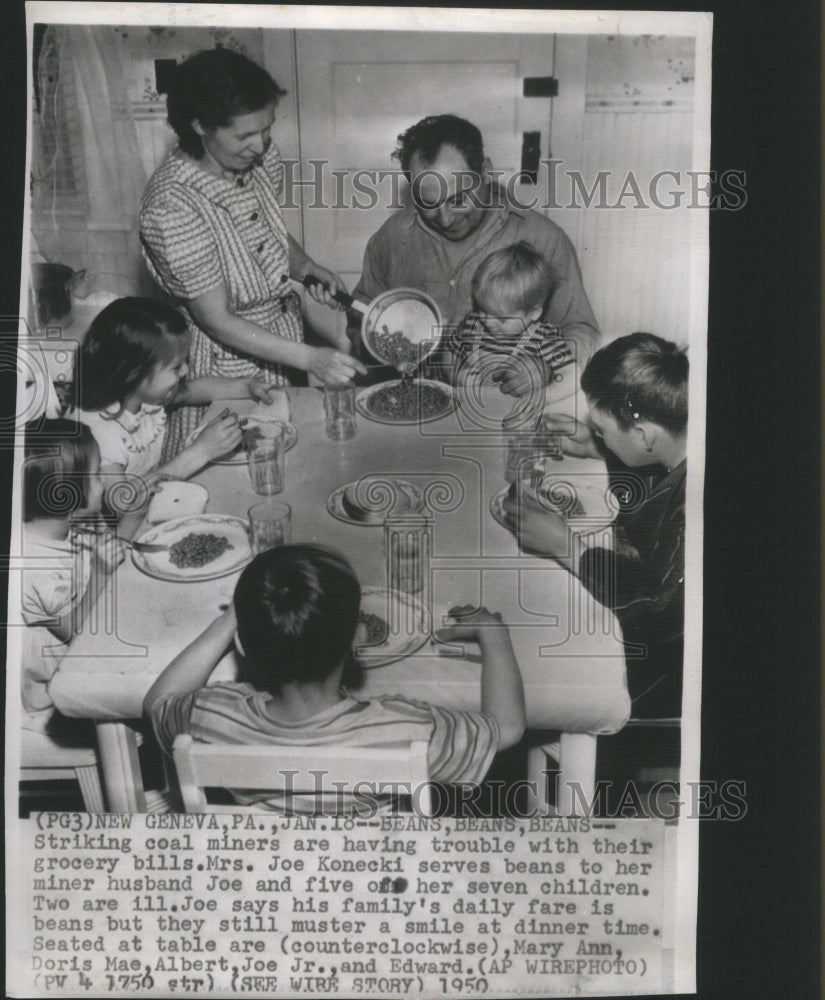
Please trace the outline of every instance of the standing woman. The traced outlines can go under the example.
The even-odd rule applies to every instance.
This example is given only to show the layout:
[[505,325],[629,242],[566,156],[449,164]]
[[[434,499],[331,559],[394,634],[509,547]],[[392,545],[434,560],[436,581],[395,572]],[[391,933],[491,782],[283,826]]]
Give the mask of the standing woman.
[[[285,94],[265,70],[241,55],[225,48],[199,52],[179,65],[167,97],[168,120],[180,142],[151,178],[140,205],[141,248],[150,272],[164,290],[184,304],[193,338],[189,361],[191,376],[261,377],[274,386],[290,385],[296,369],[310,373],[324,383],[346,381],[365,369],[357,360],[332,347],[313,347],[304,343],[299,297],[290,289],[289,279],[318,278],[308,289],[314,299],[331,307],[335,304],[327,289],[345,289],[341,279],[309,258],[286,230],[277,199],[282,189],[283,165],[270,135],[278,99]],[[168,460],[181,449],[185,437],[202,420],[203,408],[184,407],[172,414],[163,456]]]

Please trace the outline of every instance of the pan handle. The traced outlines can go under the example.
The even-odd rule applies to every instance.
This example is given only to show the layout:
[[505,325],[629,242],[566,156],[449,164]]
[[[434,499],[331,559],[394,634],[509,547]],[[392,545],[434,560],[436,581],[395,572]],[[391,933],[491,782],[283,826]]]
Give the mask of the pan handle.
[[[333,292],[327,287],[335,301],[347,307],[364,314],[368,312],[369,306],[355,299],[350,295],[344,292],[338,291]],[[307,288],[313,285],[324,284],[309,274],[302,279],[302,285]]]

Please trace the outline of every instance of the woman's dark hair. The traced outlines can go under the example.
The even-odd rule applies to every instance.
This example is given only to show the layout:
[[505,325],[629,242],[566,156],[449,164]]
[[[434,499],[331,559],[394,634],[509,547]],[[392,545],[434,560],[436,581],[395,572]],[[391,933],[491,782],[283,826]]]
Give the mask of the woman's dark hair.
[[343,680],[349,687],[358,687],[362,679],[350,651],[359,621],[361,586],[348,561],[334,551],[313,544],[296,544],[277,547],[259,554],[241,573],[234,594],[238,633],[245,657],[240,677],[257,689],[277,694],[285,683],[294,682],[322,681],[345,659],[346,665]]
[[637,332],[615,340],[596,352],[590,360],[581,377],[581,389],[597,408],[611,415],[622,429],[627,430],[639,419],[648,420],[661,426],[674,435],[681,435],[686,431],[688,414],[688,359],[685,349],[652,334]]
[[196,119],[205,131],[210,132],[219,127],[227,126],[235,116],[258,111],[286,94],[278,85],[266,70],[239,53],[223,47],[199,52],[185,60],[174,73],[167,96],[167,120],[178,136],[181,150],[196,159],[200,159],[204,152],[203,141],[191,125]]
[[107,305],[93,320],[76,357],[74,375],[74,398],[77,406],[85,410],[96,411],[126,400],[154,370],[157,365],[171,361],[180,351],[187,333],[187,325],[183,315],[170,306],[147,298],[125,296]]
[[88,483],[93,458],[99,453],[97,443],[88,425],[61,418],[38,421],[26,425],[24,433],[23,494],[23,521],[64,518],[88,505]]
[[417,123],[398,136],[398,147],[391,155],[400,161],[403,170],[409,179],[410,163],[413,154],[418,153],[424,163],[431,164],[435,161],[443,144],[451,146],[461,153],[471,171],[479,174],[483,171],[484,156],[483,141],[479,129],[468,121],[450,113],[436,116],[428,116]]

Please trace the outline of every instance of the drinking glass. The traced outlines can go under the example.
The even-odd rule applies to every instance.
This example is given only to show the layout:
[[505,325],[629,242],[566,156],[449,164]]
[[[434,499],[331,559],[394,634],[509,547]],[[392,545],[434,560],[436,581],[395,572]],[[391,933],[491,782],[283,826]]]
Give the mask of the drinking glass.
[[548,457],[557,460],[562,458],[561,444],[558,435],[542,432],[522,431],[505,433],[504,466],[504,480],[510,483],[529,478],[537,462]]
[[250,529],[250,539],[253,555],[283,544],[288,544],[291,540],[291,507],[282,501],[267,500],[255,504],[249,508],[248,514]]
[[346,440],[352,438],[356,432],[355,387],[352,383],[338,383],[324,386],[324,404],[326,420],[326,436],[333,440]]
[[282,492],[285,484],[285,440],[283,426],[278,426],[267,430],[268,435],[274,434],[274,436],[256,436],[247,444],[248,468],[253,491],[262,495],[272,495]]

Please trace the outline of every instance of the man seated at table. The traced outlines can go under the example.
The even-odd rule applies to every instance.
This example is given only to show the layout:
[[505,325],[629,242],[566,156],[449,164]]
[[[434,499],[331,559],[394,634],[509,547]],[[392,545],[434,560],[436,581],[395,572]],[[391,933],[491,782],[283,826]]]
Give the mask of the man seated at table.
[[[471,309],[473,274],[482,259],[494,251],[524,240],[541,253],[554,277],[554,290],[544,305],[541,321],[560,328],[561,336],[576,345],[579,366],[583,367],[602,337],[583,286],[575,249],[562,229],[540,213],[517,205],[494,179],[490,160],[485,157],[481,133],[475,125],[452,114],[426,117],[399,136],[399,145],[393,156],[398,159],[411,186],[412,205],[390,217],[370,239],[365,252],[361,278],[353,294],[367,303],[388,289],[410,286],[433,297],[448,328],[459,324]],[[351,312],[348,333],[357,346],[360,342],[360,314]]]
[[[361,585],[348,562],[339,554],[313,544],[279,546],[259,554],[239,577],[232,605],[165,668],[144,699],[144,711],[152,721],[161,747],[168,753],[180,732],[207,743],[328,746],[333,756],[337,745],[378,746],[424,739],[428,744],[428,773],[432,782],[479,785],[498,750],[516,744],[524,733],[525,723],[523,683],[506,627],[499,615],[466,607],[452,609],[453,624],[438,632],[443,641],[478,641],[481,651],[481,711],[475,712],[452,710],[391,695],[357,701],[346,689],[360,686],[362,669],[351,653],[360,620]],[[287,812],[348,812],[355,804],[350,796],[336,797],[335,802],[319,803],[314,796],[250,792],[230,790],[236,802]],[[243,648],[244,657],[240,681],[206,686],[213,669],[234,644]]]

